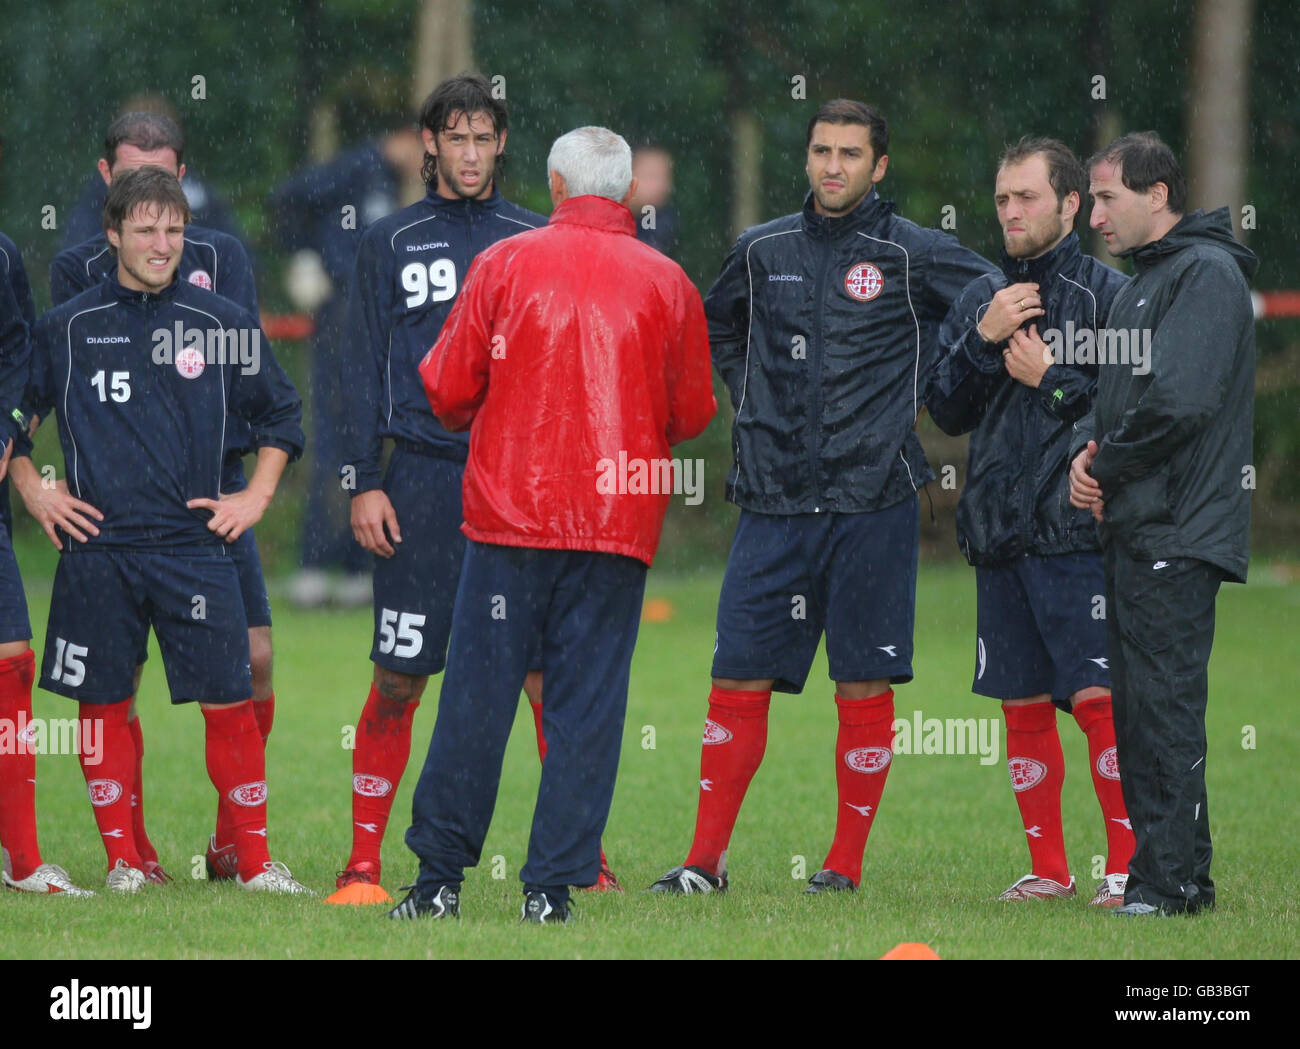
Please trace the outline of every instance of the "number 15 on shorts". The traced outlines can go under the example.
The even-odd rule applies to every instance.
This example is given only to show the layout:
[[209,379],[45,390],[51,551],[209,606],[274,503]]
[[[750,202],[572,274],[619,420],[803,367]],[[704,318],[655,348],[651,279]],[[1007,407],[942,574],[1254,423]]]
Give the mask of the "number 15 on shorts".
[[419,628],[423,627],[426,621],[426,615],[406,612],[398,612],[384,607],[380,614],[378,650],[384,654],[392,654],[399,658],[415,658],[423,648],[423,636]]

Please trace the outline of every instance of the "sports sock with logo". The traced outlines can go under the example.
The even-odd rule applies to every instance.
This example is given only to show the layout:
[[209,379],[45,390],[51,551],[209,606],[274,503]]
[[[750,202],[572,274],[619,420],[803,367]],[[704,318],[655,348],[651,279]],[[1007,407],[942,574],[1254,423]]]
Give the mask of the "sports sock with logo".
[[699,867],[715,875],[725,873],[725,855],[744,796],[765,752],[770,691],[727,690],[714,686],[710,694],[701,755],[700,791],[694,840],[685,865]]
[[[235,845],[234,830],[230,820],[231,806],[222,803],[222,799],[219,796],[214,839],[216,851],[220,852]],[[273,694],[268,701],[261,702],[253,701],[253,709],[259,732],[263,740],[264,752],[273,717]],[[265,715],[261,708],[270,704],[271,710]]]
[[275,695],[272,691],[264,701],[254,701],[254,711],[260,734],[265,744],[271,733],[274,720],[275,708]]
[[[131,798],[132,812],[132,827],[138,853],[143,861],[156,863],[158,859],[156,849],[152,846],[146,831],[144,817],[143,762],[145,750],[139,716],[130,718],[128,713],[128,728],[130,733],[135,756],[134,778],[132,782]],[[127,706],[129,711],[133,697],[128,697]]]
[[[109,870],[113,869],[119,858],[135,869],[142,869],[143,863],[135,840],[131,797],[135,774],[136,752],[128,722],[129,700],[110,704],[79,704],[79,715],[81,722],[79,759],[86,782],[94,816],[105,846]],[[88,752],[86,741],[97,734],[86,730],[86,726],[99,722],[101,747],[98,754]]]
[[1050,879],[1064,885],[1070,882],[1064,843],[1061,812],[1061,796],[1064,777],[1064,762],[1056,721],[1056,707],[1049,701],[1003,707],[1007,730],[1006,742],[1011,783],[1022,818],[1032,862],[1032,873],[1037,877]]
[[861,699],[849,699],[835,695],[839,724],[836,745],[837,814],[835,836],[823,866],[849,878],[857,885],[860,881],[864,850],[892,763],[894,692],[888,690],[878,695]]
[[401,702],[387,699],[372,685],[357,728],[356,745],[353,755],[353,788],[352,799],[353,843],[348,869],[364,862],[373,864],[378,871],[381,860],[381,847],[396,791],[409,759],[413,718],[419,701]]
[[34,654],[30,649],[18,655],[0,660],[0,721],[12,726],[14,747],[0,747],[0,842],[8,853],[14,879],[20,881],[28,877],[42,863],[38,846],[35,807],[36,754],[28,744],[28,726],[32,719],[32,686],[34,675]]
[[219,823],[224,819],[236,851],[239,875],[246,881],[262,873],[269,856],[267,837],[265,763],[264,747],[250,700],[204,709],[207,772],[218,793]]
[[1126,874],[1135,846],[1135,841],[1122,795],[1121,774],[1118,764],[1111,695],[1097,697],[1074,704],[1073,714],[1077,723],[1087,738],[1093,784],[1103,813],[1107,842],[1107,874]]

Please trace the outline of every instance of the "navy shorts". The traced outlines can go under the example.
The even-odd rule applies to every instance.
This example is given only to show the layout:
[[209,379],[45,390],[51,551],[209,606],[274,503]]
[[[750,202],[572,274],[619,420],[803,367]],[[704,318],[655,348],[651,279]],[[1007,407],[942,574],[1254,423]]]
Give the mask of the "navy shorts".
[[999,699],[1017,699],[1050,693],[1055,704],[1070,711],[1069,697],[1085,687],[1110,687],[1105,611],[1105,579],[1101,554],[1083,552],[1045,557],[1028,555],[1000,565],[977,567],[977,639],[976,670],[972,690],[977,694]]
[[713,676],[741,680],[773,679],[775,691],[801,693],[824,630],[831,681],[866,681],[886,678],[895,683],[911,681],[918,549],[918,501],[914,496],[881,511],[849,514],[827,513],[780,516],[742,511],[729,557],[719,602]]
[[242,702],[252,695],[247,627],[235,564],[223,546],[166,552],[113,549],[72,550],[61,555],[54,582],[39,687],[83,702],[105,704],[118,702],[131,695],[137,654],[145,647],[150,626],[157,636],[173,704],[194,701],[215,704]]
[[461,493],[464,464],[398,447],[392,454],[382,486],[396,513],[402,540],[392,558],[375,557],[373,586],[374,604],[374,630],[371,661],[386,669],[413,676],[436,674],[444,668],[454,605],[467,540],[459,530],[463,519]]
[[25,595],[8,528],[0,521],[0,644],[32,639],[32,634]]
[[[272,625],[270,604],[254,532],[250,529],[244,533],[228,548],[237,568],[247,623],[250,629],[256,627],[268,627]],[[247,487],[241,456],[228,451],[224,459],[220,491],[225,495],[240,491]]]

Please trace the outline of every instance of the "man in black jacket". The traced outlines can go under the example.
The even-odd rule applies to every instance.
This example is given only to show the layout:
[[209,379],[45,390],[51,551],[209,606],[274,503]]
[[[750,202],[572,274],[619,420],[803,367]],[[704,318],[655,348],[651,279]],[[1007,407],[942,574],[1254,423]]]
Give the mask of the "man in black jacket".
[[1258,259],[1233,238],[1228,209],[1185,214],[1186,183],[1176,157],[1154,132],[1119,138],[1090,161],[1091,225],[1101,231],[1113,255],[1133,258],[1137,275],[1113,303],[1108,323],[1110,350],[1122,363],[1102,367],[1093,412],[1076,424],[1070,500],[1100,520],[1106,572],[1109,646],[1114,680],[1114,714],[1125,798],[1137,841],[1121,915],[1192,913],[1215,905],[1205,779],[1207,670],[1213,637],[1216,594],[1223,580],[1245,583],[1247,573],[1255,347],[1249,283]]
[[999,162],[994,199],[1004,236],[1003,273],[976,277],[953,306],[940,330],[941,357],[925,400],[935,422],[950,435],[972,432],[967,480],[958,507],[958,543],[977,573],[978,628],[974,692],[1002,700],[1011,781],[1027,838],[1033,869],[999,896],[1006,901],[1075,896],[1064,844],[1061,813],[1064,762],[1056,721],[1056,705],[1072,715],[1087,737],[1092,777],[1108,836],[1106,873],[1091,903],[1100,906],[1120,906],[1134,842],[1121,791],[1107,666],[1103,570],[1093,521],[1086,511],[1067,506],[1071,425],[1088,410],[1096,384],[1095,339],[1126,277],[1082,253],[1072,225],[1087,189],[1086,171],[1070,149],[1056,139],[1026,138],[1008,148]]
[[911,681],[919,487],[933,477],[914,429],[935,350],[936,328],[963,287],[992,266],[952,237],[902,219],[874,191],[887,169],[888,128],[882,114],[863,103],[841,99],[824,104],[809,121],[805,164],[811,188],[802,211],[744,231],[705,300],[713,359],[732,396],[734,465],[728,479],[728,497],[742,508],[719,601],[713,677],[701,757],[701,786],[694,844],[685,862],[654,883],[653,891],[684,894],[726,889],[726,850],[744,794],[764,754],[771,691],[800,692],[824,630],[839,719],[835,764],[838,793],[835,841],[807,892],[852,891],[860,880],[864,848],[892,758],[894,706],[891,684]]

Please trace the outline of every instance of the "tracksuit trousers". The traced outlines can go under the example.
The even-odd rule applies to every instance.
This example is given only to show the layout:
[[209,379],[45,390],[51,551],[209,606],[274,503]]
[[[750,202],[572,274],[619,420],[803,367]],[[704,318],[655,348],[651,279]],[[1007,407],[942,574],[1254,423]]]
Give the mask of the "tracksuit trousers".
[[460,886],[465,868],[477,865],[497,797],[505,747],[514,721],[530,655],[541,649],[543,676],[543,727],[547,745],[526,860],[520,874],[526,891],[544,890],[556,901],[568,899],[568,886],[594,884],[599,871],[600,842],[612,799],[624,724],[631,659],[639,624],[646,571],[644,562],[614,554],[501,546],[469,541],[455,601],[447,664],[434,732],[413,798],[413,822],[404,840],[420,860],[418,892],[430,896],[443,884]]
[[1210,877],[1211,845],[1205,775],[1207,750],[1205,720],[1208,686],[1207,670],[1214,634],[1216,596],[1225,574],[1216,566],[1197,559],[1136,560],[1112,543],[1105,552],[1108,645],[1111,668],[1113,711],[1123,795],[1137,846],[1130,863],[1125,903],[1144,902],[1178,914],[1214,906],[1214,884]]

